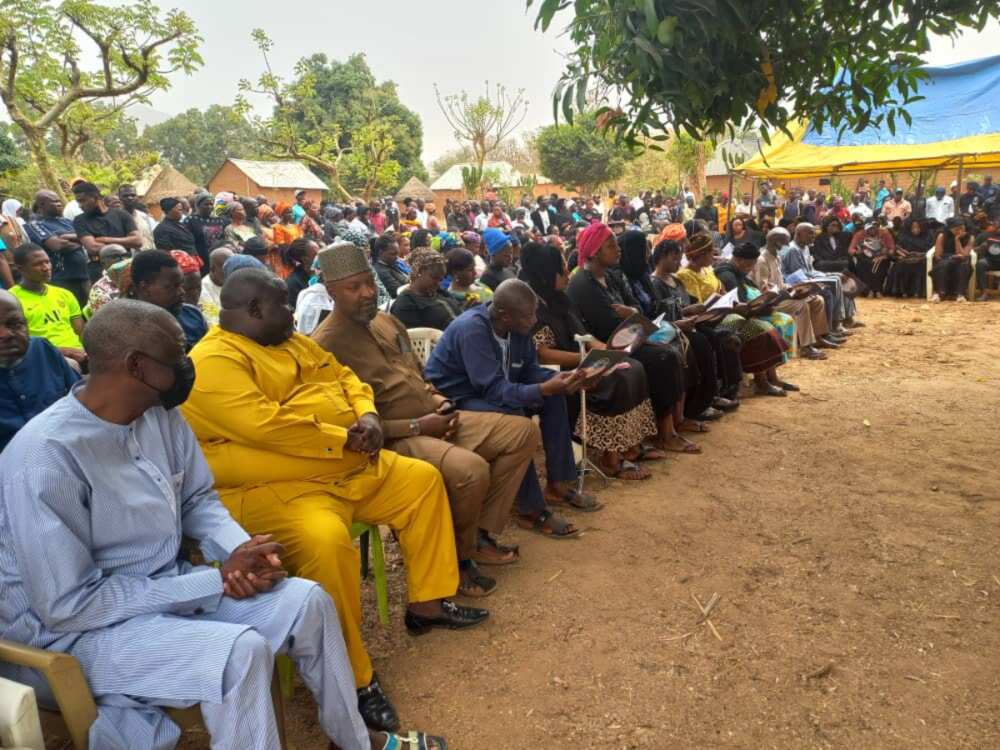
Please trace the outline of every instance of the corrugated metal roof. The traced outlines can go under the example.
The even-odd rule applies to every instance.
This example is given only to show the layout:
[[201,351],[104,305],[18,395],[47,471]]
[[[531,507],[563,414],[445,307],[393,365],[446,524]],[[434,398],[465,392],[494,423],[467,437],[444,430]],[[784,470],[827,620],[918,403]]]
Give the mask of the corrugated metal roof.
[[[445,190],[454,191],[463,189],[462,168],[473,166],[473,163],[460,163],[452,166],[432,183],[431,190]],[[522,176],[509,162],[484,162],[484,171],[495,171],[500,175],[493,187],[517,187]],[[551,180],[541,175],[535,175],[536,184],[549,184]]]
[[319,178],[303,163],[296,161],[259,161],[230,158],[229,161],[235,165],[254,182],[262,188],[307,189],[328,190],[327,185]]

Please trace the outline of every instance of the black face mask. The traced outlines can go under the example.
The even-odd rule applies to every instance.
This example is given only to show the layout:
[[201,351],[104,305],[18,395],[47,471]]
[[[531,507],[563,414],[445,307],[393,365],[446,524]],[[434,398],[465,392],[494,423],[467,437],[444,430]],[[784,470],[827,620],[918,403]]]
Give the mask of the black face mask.
[[195,382],[196,373],[193,361],[189,356],[185,355],[181,362],[173,367],[175,377],[173,385],[168,389],[160,392],[160,401],[164,409],[171,410],[184,403],[188,398]]
[[165,390],[159,391],[161,406],[167,410],[171,410],[184,403],[188,398],[193,388],[196,375],[194,363],[189,356],[185,355],[179,364],[173,365],[163,362],[149,355],[144,355],[164,366],[172,369],[174,373],[174,382],[171,387]]

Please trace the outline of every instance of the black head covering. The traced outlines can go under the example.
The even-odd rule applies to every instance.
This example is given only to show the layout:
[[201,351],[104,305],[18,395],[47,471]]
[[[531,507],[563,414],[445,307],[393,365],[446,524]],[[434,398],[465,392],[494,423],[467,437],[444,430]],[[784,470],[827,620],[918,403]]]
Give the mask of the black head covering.
[[631,230],[622,234],[618,239],[618,243],[621,250],[620,268],[629,279],[638,280],[650,274],[650,268],[646,257],[647,247],[646,236],[642,231]]
[[733,257],[750,260],[757,260],[760,256],[760,251],[753,243],[743,243],[733,249]]
[[535,331],[547,326],[551,329],[556,339],[556,348],[568,351],[577,351],[574,335],[585,333],[585,328],[564,291],[554,289],[556,278],[563,270],[563,258],[559,249],[551,245],[529,242],[522,247],[520,258],[521,267],[519,278],[530,286],[543,303],[539,305],[537,314],[538,318]]
[[165,197],[159,201],[160,207],[164,214],[168,214],[173,208],[177,206],[180,202],[177,198],[171,197]]

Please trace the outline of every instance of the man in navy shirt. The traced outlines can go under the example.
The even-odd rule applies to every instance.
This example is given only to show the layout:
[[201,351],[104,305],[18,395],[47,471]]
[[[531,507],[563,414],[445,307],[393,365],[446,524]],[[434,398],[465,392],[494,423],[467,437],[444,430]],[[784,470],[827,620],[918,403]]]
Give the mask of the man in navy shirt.
[[208,332],[208,325],[203,315],[198,307],[184,302],[183,289],[183,274],[177,261],[168,253],[162,250],[148,250],[140,253],[133,259],[131,266],[131,279],[130,296],[165,309],[174,315],[184,332],[188,351]]
[[0,452],[26,422],[66,395],[71,385],[81,377],[72,369],[58,350],[45,339],[29,336],[26,318],[16,297],[6,291],[0,290]]
[[529,416],[539,414],[546,457],[547,486],[543,492],[533,465],[529,466],[519,491],[517,503],[517,521],[520,526],[557,538],[577,535],[580,530],[551,513],[546,501],[571,505],[580,510],[598,510],[601,506],[595,499],[567,487],[576,477],[565,394],[578,391],[583,382],[583,371],[559,372],[540,367],[531,335],[536,319],[537,298],[529,285],[512,278],[497,287],[492,303],[471,308],[450,324],[434,348],[425,372],[427,379],[460,410],[498,412]]
[[79,240],[72,220],[63,217],[63,202],[54,191],[40,189],[35,196],[33,206],[33,218],[24,225],[30,241],[46,249],[52,264],[51,284],[71,291],[82,307],[87,304],[90,283],[87,266],[87,254]]

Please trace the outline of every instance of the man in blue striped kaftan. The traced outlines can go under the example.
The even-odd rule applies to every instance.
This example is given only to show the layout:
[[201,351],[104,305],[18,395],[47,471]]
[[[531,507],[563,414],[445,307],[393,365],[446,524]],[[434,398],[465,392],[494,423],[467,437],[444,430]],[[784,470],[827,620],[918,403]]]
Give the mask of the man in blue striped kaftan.
[[[175,746],[180,732],[161,709],[199,704],[214,748],[253,750],[279,747],[269,689],[275,653],[288,653],[318,702],[321,727],[339,748],[370,748],[369,735],[358,713],[354,681],[335,607],[317,583],[301,579],[284,579],[276,545],[263,538],[250,539],[219,502],[210,472],[193,434],[175,406],[185,399],[194,378],[181,329],[168,312],[139,301],[117,300],[98,311],[83,336],[91,367],[91,377],[22,428],[0,457],[0,638],[73,655],[80,663],[100,709],[90,733],[90,747],[102,750],[156,750]],[[182,535],[195,541],[208,561],[220,561],[221,567],[195,566],[179,558]],[[36,673],[8,667],[4,674],[42,689],[44,682]]]

